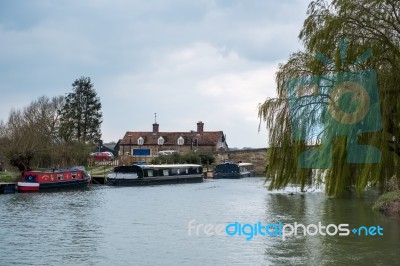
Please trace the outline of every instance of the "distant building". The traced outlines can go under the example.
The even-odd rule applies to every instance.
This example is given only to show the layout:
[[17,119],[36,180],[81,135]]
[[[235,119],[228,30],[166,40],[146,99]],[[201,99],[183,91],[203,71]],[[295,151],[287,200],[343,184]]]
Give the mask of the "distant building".
[[223,131],[204,131],[204,123],[200,121],[197,124],[197,131],[181,132],[159,132],[159,123],[153,123],[153,131],[143,132],[130,131],[126,132],[119,144],[119,156],[133,156],[135,161],[149,161],[151,158],[156,157],[160,154],[170,154],[175,152],[182,153],[186,153],[192,151],[204,152],[227,151],[228,147]]
[[117,142],[103,143],[101,146],[100,151],[103,152],[109,152],[113,153],[114,156],[117,156],[119,153],[119,147],[121,140],[120,140],[116,143]]

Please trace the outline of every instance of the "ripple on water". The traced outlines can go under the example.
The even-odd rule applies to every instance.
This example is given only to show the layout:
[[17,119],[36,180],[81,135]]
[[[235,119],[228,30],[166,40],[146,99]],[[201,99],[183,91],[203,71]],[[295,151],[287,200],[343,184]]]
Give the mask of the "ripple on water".
[[[49,193],[0,195],[0,265],[21,264],[48,265],[152,265],[157,264],[176,265],[327,265],[357,263],[385,263],[389,265],[397,260],[397,248],[400,243],[400,235],[398,223],[378,213],[372,212],[368,204],[372,201],[347,198],[340,200],[327,200],[322,193],[293,194],[268,192],[264,187],[263,178],[245,178],[238,180],[215,180],[197,184],[190,184],[144,187],[125,187],[119,188],[100,186],[93,186],[87,190],[83,190]],[[265,237],[257,236],[247,242],[244,236],[207,236],[203,233],[188,235],[188,222],[195,219],[195,224],[221,224],[225,226],[236,221],[242,223],[272,223],[280,221],[284,222],[315,223],[319,221],[326,223],[349,223],[360,226],[364,223],[379,224],[388,232],[383,238],[329,237],[296,237],[284,241],[279,237]]]

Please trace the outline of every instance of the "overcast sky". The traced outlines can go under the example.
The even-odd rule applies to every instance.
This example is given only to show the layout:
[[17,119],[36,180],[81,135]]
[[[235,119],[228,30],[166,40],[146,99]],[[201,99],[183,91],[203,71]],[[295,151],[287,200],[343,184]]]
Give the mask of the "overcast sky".
[[21,108],[43,95],[51,97],[71,93],[73,81],[82,76],[90,77],[101,100],[103,116],[102,133],[105,142],[116,141],[124,136],[126,131],[151,131],[155,112],[161,131],[195,131],[197,121],[204,121],[204,131],[224,130],[229,147],[267,147],[265,124],[258,133],[257,105],[267,98],[275,96],[274,76],[279,63],[285,62],[291,53],[300,50],[302,46],[297,37],[306,16],[308,0],[142,0],[73,0],[63,1],[41,0],[1,0],[0,8],[0,120],[7,120],[10,108]]

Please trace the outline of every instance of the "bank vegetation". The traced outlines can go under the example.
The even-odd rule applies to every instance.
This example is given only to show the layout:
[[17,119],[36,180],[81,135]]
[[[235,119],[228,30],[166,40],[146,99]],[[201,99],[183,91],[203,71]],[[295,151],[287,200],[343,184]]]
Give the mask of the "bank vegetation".
[[[280,65],[276,75],[276,87],[277,97],[267,99],[259,105],[259,121],[264,122],[269,132],[270,155],[267,176],[271,180],[269,189],[279,189],[290,184],[299,184],[303,189],[316,181],[325,186],[327,195],[339,197],[349,188],[355,188],[359,195],[369,186],[378,187],[383,193],[388,180],[400,177],[400,11],[400,0],[317,0],[311,2],[299,38],[304,43],[304,49],[292,54],[286,62]],[[360,111],[363,116],[356,121],[349,121],[348,117]],[[345,89],[344,93],[338,94],[332,93],[338,88]],[[307,159],[316,159],[317,163],[307,165]],[[342,110],[343,116],[337,117],[338,109]],[[347,86],[345,81],[353,81],[352,86]],[[362,86],[354,85],[357,78]],[[313,169],[319,168],[317,178]],[[363,93],[363,88],[367,90],[368,94]],[[356,147],[350,151],[349,146]]]
[[72,91],[65,96],[57,96],[50,98],[45,95],[33,101],[24,108],[10,110],[9,116],[6,121],[0,121],[0,159],[3,170],[15,170],[24,171],[38,168],[51,167],[68,167],[74,165],[83,165],[87,163],[89,153],[99,144],[101,135],[100,126],[102,121],[101,104],[91,82],[90,78],[81,77],[72,84]]

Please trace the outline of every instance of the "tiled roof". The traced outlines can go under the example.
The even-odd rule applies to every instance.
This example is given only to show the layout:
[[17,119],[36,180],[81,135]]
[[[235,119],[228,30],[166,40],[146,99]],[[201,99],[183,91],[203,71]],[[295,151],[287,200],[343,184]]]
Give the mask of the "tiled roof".
[[123,145],[137,145],[138,138],[142,137],[144,140],[144,145],[158,145],[158,140],[161,135],[164,139],[164,145],[172,145],[176,146],[178,138],[182,136],[184,140],[184,145],[191,145],[191,139],[198,139],[198,145],[216,145],[222,139],[223,133],[222,131],[208,131],[200,133],[195,132],[160,132],[156,133],[150,132],[126,132],[126,133],[120,144]]
[[111,150],[114,150],[116,145],[118,144],[116,143],[103,143],[103,146]]

